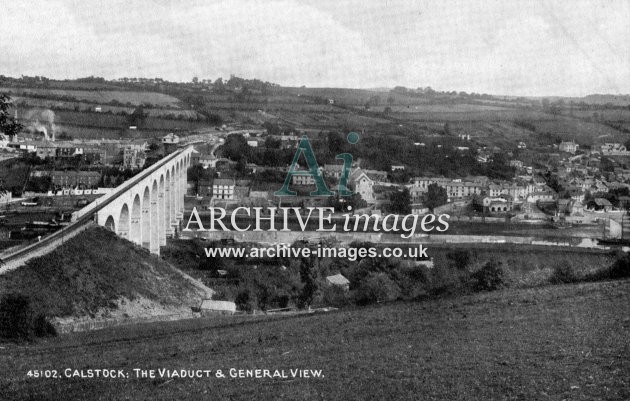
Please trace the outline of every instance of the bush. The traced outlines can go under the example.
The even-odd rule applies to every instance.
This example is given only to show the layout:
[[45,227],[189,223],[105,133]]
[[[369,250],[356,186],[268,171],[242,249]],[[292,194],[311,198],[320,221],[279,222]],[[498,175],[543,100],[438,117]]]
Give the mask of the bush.
[[9,294],[4,296],[0,302],[0,323],[1,336],[5,338],[22,339],[29,339],[32,337],[33,317],[34,314],[28,297],[20,294]]
[[254,310],[257,303],[255,297],[250,289],[246,288],[247,289],[241,289],[238,293],[235,299],[235,303],[238,309],[249,313]]
[[385,273],[370,273],[360,284],[355,293],[355,300],[358,305],[366,305],[379,302],[390,301],[397,299],[400,294],[400,288]]
[[322,300],[324,304],[339,308],[340,307],[347,306],[350,302],[350,297],[348,291],[343,288],[343,287],[335,285],[328,285],[323,288],[322,294]]
[[466,268],[470,262],[472,258],[472,253],[468,250],[453,250],[446,254],[447,259],[451,261],[455,268],[462,270]]
[[30,340],[35,336],[39,337],[56,335],[56,331],[53,325],[47,321],[45,316],[41,314],[35,315],[31,305],[31,301],[27,296],[20,294],[6,294],[0,301],[0,337],[19,340]]
[[505,285],[505,272],[501,263],[495,260],[490,260],[478,271],[471,275],[473,281],[475,291],[493,291],[499,289]]
[[34,333],[36,337],[52,337],[57,335],[56,329],[46,318],[44,314],[38,314],[35,318],[33,322],[33,327]]
[[614,279],[626,278],[630,277],[630,254],[625,254],[625,255],[617,259],[614,263],[609,270],[609,278]]
[[579,280],[574,271],[572,266],[567,262],[565,261],[555,268],[553,273],[549,280],[553,284],[573,283]]

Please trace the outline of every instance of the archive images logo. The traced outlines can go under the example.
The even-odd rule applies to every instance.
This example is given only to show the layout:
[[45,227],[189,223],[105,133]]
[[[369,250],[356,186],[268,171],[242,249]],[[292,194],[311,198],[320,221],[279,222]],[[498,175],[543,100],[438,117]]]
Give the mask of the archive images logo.
[[[294,176],[312,176],[317,190],[310,192],[310,196],[334,196],[335,192],[329,190],[325,182],[313,151],[307,136],[303,136],[299,143],[282,188],[274,193],[275,196],[296,196],[297,192],[289,190],[289,186]],[[336,154],[336,158],[343,161],[342,173],[338,185],[338,191],[340,196],[350,196],[354,193],[348,189],[348,181],[352,166],[353,156],[348,153]],[[350,132],[347,136],[347,141],[351,144],[356,144],[359,140],[359,135],[355,132]],[[298,161],[303,153],[309,170],[298,170]]]

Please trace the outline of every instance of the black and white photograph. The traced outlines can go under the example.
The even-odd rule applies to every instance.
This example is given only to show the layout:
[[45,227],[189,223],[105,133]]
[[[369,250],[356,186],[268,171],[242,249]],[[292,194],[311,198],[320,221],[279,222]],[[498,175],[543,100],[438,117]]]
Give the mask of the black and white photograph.
[[0,4],[0,401],[69,400],[358,400],[547,400],[630,401],[630,1],[624,0],[3,0]]

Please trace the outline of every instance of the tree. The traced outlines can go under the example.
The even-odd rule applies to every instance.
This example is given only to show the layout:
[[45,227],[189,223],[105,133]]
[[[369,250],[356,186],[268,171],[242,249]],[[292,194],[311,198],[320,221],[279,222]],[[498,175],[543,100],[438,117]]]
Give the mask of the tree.
[[377,273],[370,273],[357,289],[356,294],[356,302],[360,305],[366,305],[374,303],[396,300],[400,294],[400,288],[395,282],[391,280],[387,274],[383,272],[379,272]]
[[303,308],[311,305],[318,288],[316,279],[317,273],[312,258],[302,258],[300,266],[300,278],[303,286],[298,298],[298,307]]
[[128,122],[133,125],[137,126],[142,124],[145,120],[148,115],[149,114],[144,111],[144,107],[141,105],[137,107],[136,107],[132,113],[128,117]]
[[474,282],[474,286],[477,291],[493,291],[499,289],[505,285],[506,277],[505,271],[501,262],[491,259],[479,270],[472,275],[472,278]]
[[16,121],[14,117],[10,115],[9,109],[12,103],[11,98],[4,94],[0,94],[0,132],[5,134],[11,136],[15,135],[23,129],[23,125]]
[[448,197],[446,189],[442,187],[435,183],[433,183],[428,186],[426,195],[425,196],[425,206],[433,210],[436,207],[446,204],[448,200]]
[[411,198],[409,190],[406,188],[402,188],[404,189],[394,192],[390,197],[390,203],[391,201],[390,212],[398,214],[411,214]]

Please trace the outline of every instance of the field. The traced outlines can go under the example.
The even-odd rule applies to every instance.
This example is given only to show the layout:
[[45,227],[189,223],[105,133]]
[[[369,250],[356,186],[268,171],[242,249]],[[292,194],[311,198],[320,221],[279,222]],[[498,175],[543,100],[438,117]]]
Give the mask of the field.
[[72,90],[50,89],[43,89],[31,88],[25,89],[9,87],[0,87],[0,92],[10,92],[14,95],[28,96],[29,94],[42,95],[62,96],[72,98],[81,101],[100,103],[108,103],[114,100],[124,104],[130,103],[133,105],[138,105],[146,103],[158,106],[165,106],[177,108],[180,102],[177,98],[165,94],[153,92],[120,91],[112,90]]
[[[387,304],[370,308],[288,317],[227,317],[151,324],[64,336],[29,345],[4,344],[0,358],[0,391],[6,400],[55,399],[143,399],[162,400],[185,399],[214,400],[222,399],[243,400],[279,399],[294,400],[502,400],[506,399],[523,400],[624,400],[630,398],[630,280],[512,290],[424,302]],[[118,379],[35,379],[26,376],[33,369],[56,369],[61,375],[66,368],[87,370],[100,368],[123,369],[131,377]],[[230,369],[321,369],[324,377],[287,379],[229,378]],[[212,377],[191,379],[135,378],[134,369],[212,369]],[[228,376],[222,379],[213,376],[218,368]]]
[[[578,142],[582,147],[596,145],[606,142],[626,142],[630,137],[627,122],[628,110],[600,110],[596,119],[593,111],[575,110],[572,117],[566,109],[561,116],[542,112],[537,99],[507,100],[499,97],[491,98],[442,97],[434,98],[413,96],[394,91],[334,88],[283,88],[266,95],[259,94],[239,96],[233,93],[195,92],[182,92],[176,96],[150,91],[124,90],[124,85],[118,86],[111,84],[104,89],[60,89],[0,87],[0,91],[10,91],[20,105],[19,115],[22,119],[28,109],[54,108],[58,117],[55,121],[61,130],[76,138],[156,137],[169,132],[192,131],[218,124],[196,119],[200,115],[183,101],[192,93],[202,102],[204,112],[220,116],[224,123],[238,127],[259,127],[265,122],[272,122],[287,130],[356,130],[379,134],[401,134],[417,141],[426,142],[428,138],[438,136],[438,141],[443,140],[444,124],[450,123],[450,136],[467,133],[478,146],[496,146],[509,150],[515,149],[519,141],[525,142],[529,148],[544,152],[553,151],[551,145],[561,140]],[[125,116],[96,114],[93,109],[99,105],[103,112],[130,114],[137,105],[145,103],[149,117],[136,132],[127,132],[128,120]],[[108,104],[115,100],[120,104]],[[384,114],[386,107],[392,110]]]

